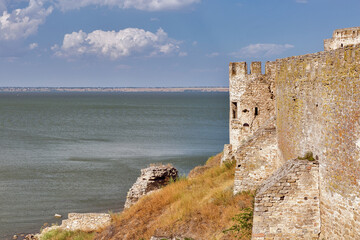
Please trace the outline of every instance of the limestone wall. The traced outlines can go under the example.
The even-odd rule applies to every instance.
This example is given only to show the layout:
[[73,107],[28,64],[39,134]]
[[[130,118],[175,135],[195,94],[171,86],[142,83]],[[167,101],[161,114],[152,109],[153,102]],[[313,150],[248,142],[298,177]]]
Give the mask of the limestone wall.
[[338,29],[333,32],[333,35],[331,39],[328,39],[324,40],[324,47],[325,51],[334,50],[340,48],[342,48],[349,45],[358,44],[360,43],[360,27],[354,27],[352,28]]
[[273,65],[267,65],[265,74],[261,74],[261,62],[252,62],[250,68],[250,72],[248,75],[247,65],[244,61],[239,63],[230,63],[229,69],[230,87],[229,85],[230,97],[230,131],[230,143],[234,152],[243,142],[265,123],[267,119],[274,115],[274,78],[268,76],[276,73],[270,69]]
[[320,231],[319,187],[318,183],[319,177],[319,169],[317,161],[300,160],[296,159],[287,162],[277,171],[261,185],[257,192],[255,200],[252,240],[275,239],[318,239]]
[[289,160],[305,154],[305,152],[311,151],[319,162],[320,209],[321,213],[321,238],[330,239],[360,239],[360,157],[360,49],[360,45],[352,45],[340,49],[277,60],[276,87],[276,105],[278,145],[284,160]]
[[234,189],[234,194],[244,191],[252,190],[256,190],[275,170],[281,166],[281,163],[278,154],[276,135],[276,129],[274,123],[274,118],[268,124],[256,131],[252,137],[247,142],[240,146],[234,156],[237,162],[235,174]]

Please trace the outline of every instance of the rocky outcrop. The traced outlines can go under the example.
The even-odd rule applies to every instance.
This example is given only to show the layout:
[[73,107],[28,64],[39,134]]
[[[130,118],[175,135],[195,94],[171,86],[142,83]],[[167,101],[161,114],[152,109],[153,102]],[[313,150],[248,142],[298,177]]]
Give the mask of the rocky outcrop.
[[141,175],[130,189],[127,196],[124,208],[128,208],[137,202],[140,198],[153,191],[161,188],[169,183],[171,179],[176,180],[178,176],[178,172],[177,169],[170,165],[160,165],[156,166],[151,166],[145,169],[141,169]]
[[88,232],[92,232],[104,227],[109,226],[111,221],[111,217],[109,214],[101,213],[69,213],[68,215],[68,219],[62,221],[62,225],[60,227],[66,230],[72,231],[76,231],[78,230]]
[[68,219],[63,220],[61,226],[54,226],[43,229],[40,234],[35,235],[34,238],[29,239],[40,239],[45,234],[50,231],[60,229],[58,230],[74,231],[95,232],[102,228],[109,226],[111,222],[111,218],[110,214],[100,213],[68,213]]

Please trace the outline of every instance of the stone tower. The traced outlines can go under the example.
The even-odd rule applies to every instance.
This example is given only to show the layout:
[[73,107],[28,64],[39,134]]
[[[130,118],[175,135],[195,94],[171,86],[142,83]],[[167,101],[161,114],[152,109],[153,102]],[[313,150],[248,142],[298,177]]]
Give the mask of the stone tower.
[[[250,66],[250,74],[248,74],[246,62],[237,62],[229,64],[230,94],[230,141],[233,150],[239,147],[242,143],[246,141],[248,137],[253,135],[256,130],[266,122],[270,117],[274,115],[274,98],[271,81],[268,77],[269,73],[268,71],[264,74],[262,74],[261,67],[261,62],[252,62]],[[270,66],[267,65],[266,71]]]
[[340,48],[342,48],[349,45],[358,44],[360,43],[360,27],[352,27],[354,28],[349,28],[339,29],[335,30],[331,39],[325,39],[324,42],[324,49],[325,51],[334,50]]

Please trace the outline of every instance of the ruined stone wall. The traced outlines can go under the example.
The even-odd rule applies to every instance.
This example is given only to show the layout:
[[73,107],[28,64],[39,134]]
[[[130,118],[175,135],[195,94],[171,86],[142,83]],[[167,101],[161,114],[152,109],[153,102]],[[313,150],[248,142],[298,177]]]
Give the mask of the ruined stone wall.
[[237,162],[236,166],[234,186],[234,194],[244,191],[251,191],[255,190],[277,169],[282,165],[279,159],[276,135],[275,121],[274,118],[268,124],[258,130],[254,134],[246,143],[242,144],[234,154],[234,156]]
[[257,192],[255,199],[252,240],[276,239],[318,239],[320,231],[319,184],[318,186],[319,174],[319,166],[317,161],[300,160],[297,159],[288,161],[277,171],[261,185]]
[[342,48],[349,45],[358,44],[360,43],[360,27],[354,27],[352,28],[338,29],[333,32],[333,35],[331,39],[325,39],[324,42],[324,47],[325,51],[334,50],[340,48]]
[[305,154],[305,152],[311,151],[319,162],[320,209],[321,213],[321,239],[360,239],[360,125],[360,45],[352,45],[340,49],[277,60],[276,87],[276,105],[278,145],[284,160],[289,160]]
[[274,123],[275,109],[275,97],[274,93],[276,66],[274,62],[267,62],[265,66],[265,74],[262,74],[261,66],[261,62],[252,62],[250,66],[250,73],[247,72],[247,66],[245,62],[239,63],[230,63],[229,73],[230,81],[230,144],[225,145],[222,162],[228,160],[237,160],[237,166],[235,176],[234,193],[250,190],[254,190],[280,166],[279,161],[276,140],[276,132]]
[[267,121],[270,117],[274,115],[274,78],[269,76],[276,73],[271,69],[273,65],[267,65],[265,74],[262,74],[261,69],[261,62],[252,62],[250,68],[250,75],[247,71],[247,66],[245,62],[241,62],[239,63],[230,63],[229,69],[230,87],[229,85],[230,97],[230,122],[229,126],[230,138],[230,143],[234,152],[242,143]]

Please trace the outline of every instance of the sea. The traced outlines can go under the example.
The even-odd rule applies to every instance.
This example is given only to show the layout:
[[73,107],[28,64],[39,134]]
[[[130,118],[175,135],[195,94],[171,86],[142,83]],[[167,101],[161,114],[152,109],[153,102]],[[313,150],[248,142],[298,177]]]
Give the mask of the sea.
[[61,219],[55,219],[53,214],[59,214],[66,218],[69,212],[120,212],[123,208],[127,192],[140,174],[140,169],[147,167],[153,163],[171,163],[178,169],[181,175],[186,175],[194,167],[205,163],[209,157],[222,151],[224,144],[228,143],[228,93],[183,92],[179,93],[53,93],[0,93],[0,239],[11,239],[14,234],[38,232],[44,225],[61,224]]

